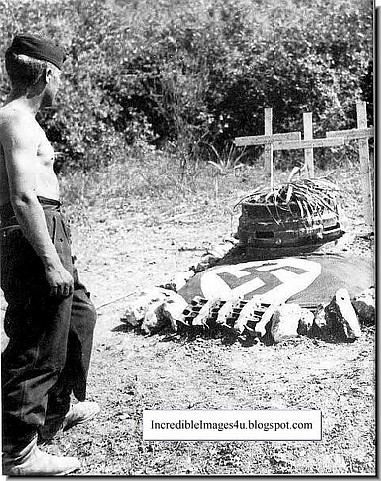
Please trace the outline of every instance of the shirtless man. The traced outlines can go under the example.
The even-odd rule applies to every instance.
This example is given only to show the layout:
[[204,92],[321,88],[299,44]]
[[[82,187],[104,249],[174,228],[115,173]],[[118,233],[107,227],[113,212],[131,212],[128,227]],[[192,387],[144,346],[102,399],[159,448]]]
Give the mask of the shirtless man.
[[[17,35],[6,53],[6,68],[13,88],[0,113],[0,194],[1,286],[8,304],[4,324],[9,342],[2,355],[2,410],[3,442],[3,474],[25,476],[55,475],[66,474],[78,468],[79,462],[77,458],[48,455],[37,446],[38,442],[49,442],[55,434],[93,417],[99,410],[97,403],[85,401],[87,372],[90,360],[93,332],[96,315],[88,293],[79,280],[71,252],[70,232],[60,210],[58,181],[53,171],[54,151],[35,117],[39,109],[51,106],[60,83],[60,73],[64,59],[64,52],[50,40],[28,35]],[[80,401],[70,408],[71,393]]]

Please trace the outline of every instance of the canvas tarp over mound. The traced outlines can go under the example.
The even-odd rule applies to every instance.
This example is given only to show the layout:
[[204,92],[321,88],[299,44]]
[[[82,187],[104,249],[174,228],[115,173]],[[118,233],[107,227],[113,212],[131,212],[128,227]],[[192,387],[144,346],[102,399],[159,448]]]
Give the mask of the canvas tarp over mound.
[[240,295],[245,299],[249,299],[256,295],[262,296],[262,303],[285,302],[296,303],[303,307],[314,309],[320,304],[330,302],[336,291],[340,288],[346,288],[351,298],[356,296],[366,289],[374,285],[374,273],[373,262],[368,259],[342,256],[334,254],[314,254],[306,256],[298,256],[269,260],[264,260],[220,265],[197,274],[189,280],[178,292],[189,304],[196,295],[209,299],[215,296],[225,300],[233,295]]

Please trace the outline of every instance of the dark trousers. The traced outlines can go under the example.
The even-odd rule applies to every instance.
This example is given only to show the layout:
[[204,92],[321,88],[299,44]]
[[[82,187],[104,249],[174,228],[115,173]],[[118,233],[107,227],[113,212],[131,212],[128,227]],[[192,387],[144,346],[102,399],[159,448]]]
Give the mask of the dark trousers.
[[86,394],[86,382],[90,359],[96,315],[94,307],[89,298],[89,294],[79,280],[77,271],[74,265],[70,245],[70,233],[61,213],[58,202],[40,199],[44,209],[48,230],[63,265],[74,276],[74,293],[68,298],[59,298],[50,296],[43,265],[12,216],[2,207],[1,256],[1,286],[8,304],[4,324],[5,331],[10,340],[2,355],[2,401],[3,445],[22,445],[28,442],[45,423],[64,416],[69,409],[71,392],[80,401],[84,401]]

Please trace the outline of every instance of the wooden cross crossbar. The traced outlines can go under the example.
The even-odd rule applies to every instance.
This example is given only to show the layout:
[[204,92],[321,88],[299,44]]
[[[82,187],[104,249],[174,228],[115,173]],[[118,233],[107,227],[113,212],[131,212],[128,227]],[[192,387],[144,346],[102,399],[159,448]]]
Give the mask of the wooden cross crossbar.
[[342,137],[346,140],[350,140],[365,139],[374,137],[374,129],[372,128],[364,128],[360,129],[353,129],[338,131],[330,131],[326,132],[326,137],[329,138]]
[[292,141],[282,142],[274,142],[273,145],[274,151],[288,150],[303,149],[308,149],[324,147],[328,147],[344,145],[344,138],[340,137],[334,137],[330,138],[319,138],[307,140]]
[[270,135],[249,136],[241,137],[236,137],[234,141],[236,146],[248,146],[270,144],[275,142],[273,141],[296,141],[301,140],[301,132],[290,132],[288,133],[281,133]]

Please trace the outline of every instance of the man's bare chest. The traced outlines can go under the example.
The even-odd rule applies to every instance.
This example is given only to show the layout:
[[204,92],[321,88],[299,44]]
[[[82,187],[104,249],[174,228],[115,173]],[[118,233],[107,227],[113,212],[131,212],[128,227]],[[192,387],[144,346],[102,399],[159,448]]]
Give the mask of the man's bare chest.
[[36,154],[37,161],[41,168],[52,168],[54,161],[54,151],[53,147],[46,137],[43,131],[40,136],[40,142],[39,142]]

